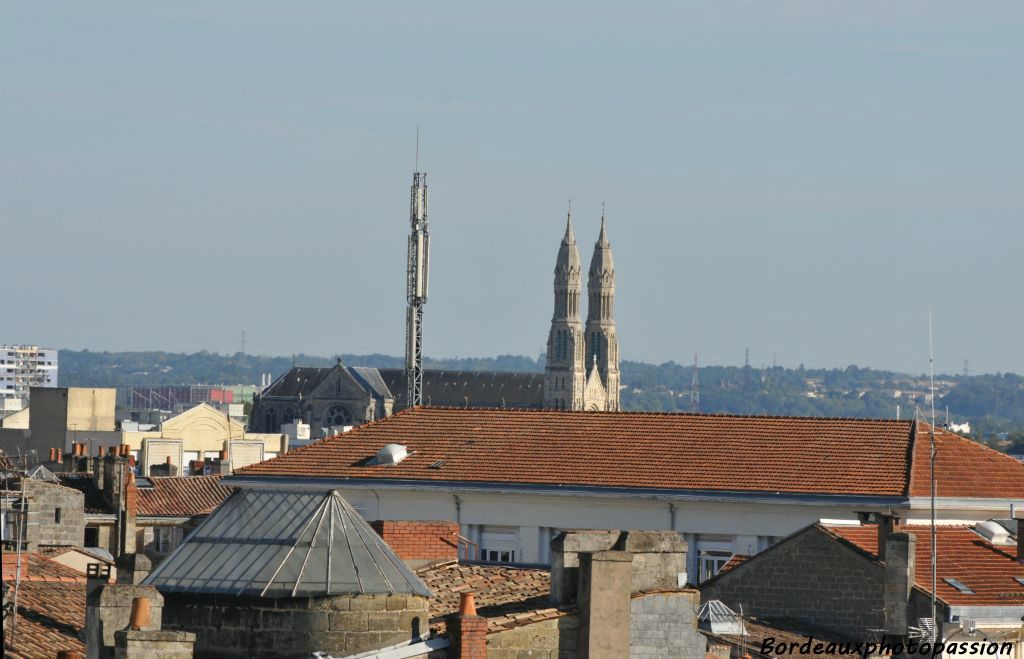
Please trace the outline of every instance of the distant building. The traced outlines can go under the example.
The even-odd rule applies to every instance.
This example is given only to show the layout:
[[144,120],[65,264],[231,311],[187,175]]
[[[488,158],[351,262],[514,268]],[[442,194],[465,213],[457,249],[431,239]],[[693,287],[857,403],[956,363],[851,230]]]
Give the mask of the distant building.
[[30,397],[30,387],[58,387],[58,353],[57,349],[43,348],[32,345],[10,345],[2,344],[0,348],[0,398],[13,398],[22,400],[27,403]]
[[179,412],[198,403],[232,403],[236,400],[233,388],[210,385],[137,385],[128,387],[128,405],[131,410],[147,410],[154,409],[167,410]]

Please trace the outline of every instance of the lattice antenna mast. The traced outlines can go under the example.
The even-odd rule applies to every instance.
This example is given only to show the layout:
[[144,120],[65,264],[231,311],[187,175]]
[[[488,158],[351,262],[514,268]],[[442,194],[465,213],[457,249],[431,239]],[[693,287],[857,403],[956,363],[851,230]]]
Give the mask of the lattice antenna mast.
[[411,232],[408,245],[407,280],[406,372],[408,385],[407,398],[409,406],[421,405],[423,400],[422,345],[422,333],[423,307],[427,300],[428,288],[429,239],[427,212],[427,194],[426,173],[418,172],[418,158],[419,152],[417,131],[417,157],[410,198],[410,218]]

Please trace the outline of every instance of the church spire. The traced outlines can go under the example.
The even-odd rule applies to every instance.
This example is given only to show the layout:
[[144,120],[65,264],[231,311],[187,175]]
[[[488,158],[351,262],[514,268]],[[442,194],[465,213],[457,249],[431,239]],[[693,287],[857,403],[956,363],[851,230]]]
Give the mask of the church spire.
[[617,333],[614,314],[615,276],[614,264],[610,242],[608,238],[605,214],[602,208],[601,228],[595,246],[589,270],[588,287],[588,312],[585,333],[587,360],[596,359],[597,369],[606,388],[606,411],[617,411],[619,407],[619,361]]
[[580,300],[582,296],[582,265],[572,226],[571,201],[570,202],[564,237],[561,241],[554,271],[554,307],[547,347],[545,374],[544,403],[546,408],[563,409],[579,409],[582,404],[584,381],[584,344],[580,311]]

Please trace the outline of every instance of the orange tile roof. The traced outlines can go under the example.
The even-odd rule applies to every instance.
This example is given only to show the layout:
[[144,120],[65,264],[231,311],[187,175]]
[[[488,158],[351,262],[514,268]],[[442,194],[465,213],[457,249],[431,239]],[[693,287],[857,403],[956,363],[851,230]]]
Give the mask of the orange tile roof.
[[233,489],[221,484],[221,475],[209,476],[153,477],[148,478],[153,484],[152,488],[138,487],[138,515],[145,516],[189,517],[199,515],[208,515],[230,495]]
[[718,575],[729,571],[748,561],[751,557],[750,555],[740,554],[734,554],[729,559],[719,570]]
[[473,592],[478,614],[487,619],[488,634],[523,625],[564,616],[569,611],[554,607],[548,599],[550,588],[550,572],[544,569],[517,568],[497,565],[463,564],[451,562],[422,568],[416,573],[435,595],[430,602],[430,626],[442,634],[446,627],[446,618],[458,611],[461,592]]
[[[994,546],[967,526],[940,526],[936,528],[937,544],[937,577],[936,597],[950,605],[985,606],[1024,606],[1024,584],[1017,582],[1015,578],[1024,578],[1024,565],[1016,561],[1015,547]],[[899,531],[912,533],[917,539],[915,559],[915,582],[917,587],[931,593],[931,541],[930,526],[898,526]],[[843,527],[821,527],[829,533],[851,543],[877,560],[877,526]],[[975,594],[966,594],[945,582],[943,578],[953,578],[967,585]]]
[[61,650],[70,650],[85,653],[85,648],[78,636],[85,626],[86,592],[86,583],[61,583],[23,582],[19,588],[17,626],[16,634],[12,644],[9,631],[5,629],[4,646],[7,656],[28,659],[49,659]]
[[[86,583],[86,577],[78,571],[50,559],[39,553],[31,552],[22,552],[20,556],[21,566],[21,579],[23,583],[27,581],[38,582],[59,582]],[[18,553],[9,550],[5,550],[2,557],[2,577],[4,583],[15,580],[18,568]]]
[[[79,572],[34,553],[23,553],[22,558],[22,577],[17,596],[18,610],[16,635],[11,643],[9,629],[5,627],[4,646],[6,656],[30,659],[52,657],[60,650],[72,650],[84,653],[84,646],[77,636],[85,625],[86,591],[86,577]],[[16,555],[5,551],[3,558],[3,580],[8,584],[13,582],[16,569]]]
[[[540,484],[545,485],[849,495],[904,496],[907,490],[912,421],[853,419],[646,413],[629,412],[611,413],[421,407],[410,409],[241,470],[240,475]],[[406,444],[411,455],[398,465],[376,466],[366,464],[376,451],[388,443]],[[969,456],[981,448],[967,442],[957,450]],[[1023,476],[1024,466],[1016,463]]]
[[[936,473],[937,493],[939,497],[972,498],[976,497],[1017,499],[1024,498],[1024,463],[1005,454],[947,431],[939,429],[936,433]],[[914,444],[909,496],[925,497],[930,496],[930,425],[920,424]]]

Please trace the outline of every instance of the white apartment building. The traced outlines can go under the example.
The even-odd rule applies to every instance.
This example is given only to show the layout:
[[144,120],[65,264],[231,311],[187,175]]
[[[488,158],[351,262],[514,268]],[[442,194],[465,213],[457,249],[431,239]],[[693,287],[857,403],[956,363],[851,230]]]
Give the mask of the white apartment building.
[[43,348],[33,345],[13,345],[1,344],[0,349],[0,398],[13,398],[27,402],[29,398],[30,387],[58,387],[58,350],[50,348]]
[[[238,471],[226,484],[248,482],[268,488],[337,490],[369,520],[451,520],[460,524],[466,558],[499,563],[548,564],[550,540],[563,530],[676,530],[689,544],[687,573],[694,584],[713,576],[733,555],[754,555],[793,532],[824,519],[856,523],[863,513],[892,513],[909,523],[927,521],[929,514],[929,432],[913,421],[687,414],[441,408],[428,406],[409,409]],[[1007,515],[1011,504],[1024,505],[1024,463],[947,431],[936,432],[937,517],[941,524],[967,524]]]

